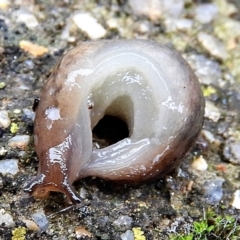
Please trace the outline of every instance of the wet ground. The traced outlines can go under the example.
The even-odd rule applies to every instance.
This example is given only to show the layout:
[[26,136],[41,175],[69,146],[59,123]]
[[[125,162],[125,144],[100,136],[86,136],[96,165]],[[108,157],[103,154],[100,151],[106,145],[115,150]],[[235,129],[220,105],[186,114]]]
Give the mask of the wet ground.
[[[217,0],[213,1],[169,1],[160,1],[162,11],[158,10],[158,1],[151,1],[154,7],[145,6],[144,1],[108,1],[70,1],[35,1],[31,0],[21,1],[6,1],[0,1],[0,164],[6,161],[5,167],[0,167],[0,239],[81,239],[80,235],[86,235],[82,239],[169,239],[171,234],[186,235],[193,230],[193,222],[200,221],[210,212],[223,218],[230,216],[235,219],[236,226],[239,225],[240,193],[240,70],[240,11],[238,1]],[[175,172],[153,182],[136,186],[122,185],[97,179],[87,178],[76,183],[76,189],[85,200],[82,204],[71,207],[62,194],[53,193],[47,200],[37,200],[24,194],[22,190],[25,183],[37,173],[38,160],[33,148],[33,103],[57,62],[66,51],[82,41],[101,39],[134,38],[150,39],[171,45],[181,52],[199,77],[206,100],[205,122],[200,136],[191,151],[184,159],[179,169]],[[95,19],[95,24],[82,27],[82,13],[87,13],[88,17]],[[25,136],[15,141],[14,136]],[[224,239],[224,235],[219,235],[218,239]]]

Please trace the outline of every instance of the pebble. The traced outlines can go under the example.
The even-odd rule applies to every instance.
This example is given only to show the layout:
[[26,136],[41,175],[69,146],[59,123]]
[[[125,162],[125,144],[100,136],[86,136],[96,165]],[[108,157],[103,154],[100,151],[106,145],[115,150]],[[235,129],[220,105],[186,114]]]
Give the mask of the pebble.
[[164,22],[166,30],[166,32],[174,32],[179,30],[182,31],[187,31],[191,29],[193,25],[193,21],[189,19],[183,19],[185,18],[179,19],[171,18],[167,18]]
[[51,239],[54,240],[66,240],[71,239],[70,235],[69,237],[63,236],[58,236],[60,237],[55,237]]
[[131,217],[124,215],[122,215],[118,217],[113,223],[115,225],[119,227],[122,226],[130,227],[132,223],[132,219],[133,220]]
[[175,18],[179,18],[182,15],[184,6],[184,1],[182,0],[147,0],[149,1],[143,0],[129,0],[129,4],[131,8],[135,15],[140,16],[145,16],[149,18],[154,21],[155,21],[164,16],[169,17]]
[[182,16],[184,8],[185,1],[183,0],[158,0],[161,2],[162,12],[165,17],[178,18],[180,18]]
[[[62,31],[61,35],[61,39],[65,40],[69,40],[67,39],[71,38],[70,35],[71,23],[68,21],[67,21],[65,26]],[[74,39],[75,41],[75,38]]]
[[25,10],[21,9],[14,11],[13,14],[15,16],[16,22],[23,23],[27,26],[27,28],[31,29],[35,28],[39,25],[38,21],[35,16],[31,13]]
[[218,204],[221,199],[223,195],[223,192],[222,185],[225,180],[223,178],[219,177],[215,178],[217,179],[214,179],[206,181],[205,182],[203,186],[204,194],[205,199],[208,204]]
[[4,110],[0,111],[0,127],[4,128],[8,128],[10,125],[11,121],[8,115],[8,112]]
[[213,36],[206,33],[200,32],[197,37],[199,42],[200,42],[203,47],[213,56],[222,60],[224,60],[228,58],[228,54],[225,46],[220,40]]
[[76,227],[75,230],[76,235],[77,239],[82,239],[82,237],[90,237],[91,239],[92,235],[92,234],[84,228],[82,227]]
[[206,104],[205,108],[205,112],[204,116],[209,119],[213,121],[214,122],[218,122],[218,120],[219,120],[221,116],[221,112],[220,112],[219,108],[218,108],[214,105],[215,104],[209,101],[206,101],[205,104]]
[[200,156],[194,160],[192,164],[191,163],[192,168],[193,168],[200,171],[206,171],[208,167],[208,165],[206,161],[203,157],[202,155]]
[[160,0],[147,0],[149,1],[141,0],[129,0],[129,4],[134,14],[138,16],[144,16],[148,17],[152,20],[155,21],[161,17],[162,13],[162,5]]
[[222,72],[221,71],[220,65],[215,61],[208,59],[206,56],[202,55],[198,55],[195,54],[187,56],[187,60],[191,66],[195,71],[195,73],[199,79],[201,83],[208,85],[212,84],[216,86],[219,86],[219,79],[221,79]]
[[237,7],[232,3],[231,4],[229,0],[215,0],[217,7],[218,5],[219,11],[221,14],[222,15],[229,16],[233,14],[238,12],[239,11]]
[[227,142],[223,150],[223,154],[229,162],[233,163],[234,164],[240,164],[240,142]]
[[49,225],[49,222],[45,214],[42,210],[39,211],[31,215],[32,220],[33,219],[40,229],[41,232],[46,231]]
[[218,12],[218,8],[215,4],[211,3],[203,3],[205,4],[200,4],[200,5],[196,7],[195,12],[195,19],[199,22],[203,24],[207,24],[211,22],[216,16]]
[[144,21],[136,24],[136,29],[138,33],[143,34],[148,34],[150,30],[150,23],[148,21]]
[[233,200],[232,205],[234,207],[237,209],[240,209],[240,190],[239,189],[235,191]]
[[108,221],[109,221],[109,217],[107,216],[100,216],[98,219],[99,226],[104,227],[105,227]]
[[6,227],[14,227],[15,225],[14,221],[13,220],[12,216],[3,209],[0,209],[0,227],[3,223]]
[[8,8],[10,4],[10,1],[8,0],[0,0],[0,9],[2,9],[3,10]]
[[9,175],[7,174],[16,175],[19,171],[18,164],[18,160],[16,159],[6,159],[4,160],[0,160],[0,173],[4,175]]
[[39,45],[26,40],[21,40],[19,43],[20,48],[24,50],[24,51],[29,53],[33,56],[35,57],[39,57],[47,53],[48,52],[48,48]]
[[33,221],[28,219],[24,219],[22,220],[26,225],[26,226],[29,230],[36,231],[40,231],[40,229],[37,224]]
[[25,117],[32,120],[33,122],[35,118],[35,112],[32,111],[32,110],[25,108],[24,107],[23,112]]
[[217,134],[225,136],[227,138],[229,134],[228,135],[229,123],[227,122],[220,122],[217,126]]
[[28,145],[30,140],[30,136],[28,135],[18,135],[13,137],[8,141],[8,145],[12,148],[19,148],[25,150],[26,150],[26,149]]
[[215,32],[218,37],[223,40],[227,42],[234,39],[238,39],[240,35],[240,21],[235,20],[227,17],[218,18],[215,24]]
[[118,21],[117,18],[111,18],[109,19],[108,19],[106,23],[109,28],[112,29],[117,29],[118,25]]
[[215,138],[214,134],[209,131],[204,129],[203,131],[202,129],[202,133],[206,140],[210,143],[212,143],[219,144],[219,141]]
[[20,109],[16,108],[18,109],[14,109],[13,113],[18,114],[22,113],[21,112],[21,109]]
[[25,60],[24,63],[24,67],[27,69],[32,70],[34,68],[35,64],[32,60],[28,59],[29,60]]
[[87,192],[85,188],[80,188],[80,197],[84,199],[86,198]]
[[86,33],[89,37],[90,38],[94,40],[95,39],[103,38],[106,35],[106,31],[102,25],[97,22],[97,20],[88,13],[76,13],[78,14],[74,14],[72,18],[73,21],[79,29]]
[[121,240],[134,240],[134,235],[132,231],[131,230],[127,230],[125,233],[121,234],[120,238],[121,236]]
[[[26,91],[31,91],[33,87],[34,79],[34,77],[33,76],[29,76],[29,74],[20,73],[19,75],[18,73],[15,79],[16,83],[18,84],[17,88],[13,88],[17,91],[19,91],[18,93],[22,92],[21,91],[21,90]],[[32,55],[34,55],[33,53]]]
[[7,152],[7,151],[4,147],[0,147],[0,156],[4,156]]

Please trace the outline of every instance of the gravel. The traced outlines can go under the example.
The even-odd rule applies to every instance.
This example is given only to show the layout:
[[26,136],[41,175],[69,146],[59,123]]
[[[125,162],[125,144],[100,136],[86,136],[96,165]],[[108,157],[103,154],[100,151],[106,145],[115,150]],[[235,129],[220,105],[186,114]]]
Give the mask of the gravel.
[[[82,239],[121,239],[136,240],[137,236],[143,239],[166,239],[173,233],[189,232],[194,221],[203,219],[203,212],[210,208],[218,214],[239,216],[240,162],[239,156],[240,128],[240,99],[239,95],[240,69],[240,46],[239,42],[240,32],[240,11],[238,1],[216,0],[211,1],[155,0],[148,1],[120,0],[105,1],[101,0],[76,0],[66,1],[0,0],[0,155],[0,166],[4,166],[0,176],[0,239],[12,240],[13,231],[26,227],[25,239],[75,239],[82,234],[88,235]],[[156,181],[135,186],[129,186],[97,179],[84,179],[76,183],[76,189],[85,198],[80,205],[70,206],[62,194],[54,193],[46,200],[36,200],[22,192],[23,185],[37,174],[38,162],[32,141],[34,112],[32,110],[34,99],[39,96],[41,88],[64,53],[82,41],[105,39],[134,38],[149,39],[170,45],[180,51],[193,68],[200,80],[207,103],[204,126],[198,140],[179,168],[173,173]],[[193,159],[205,159],[199,170],[191,167]],[[204,163],[204,171],[200,170]]]
[[19,171],[18,164],[18,160],[16,159],[4,159],[6,160],[1,160],[0,163],[0,173],[3,175],[16,175]]

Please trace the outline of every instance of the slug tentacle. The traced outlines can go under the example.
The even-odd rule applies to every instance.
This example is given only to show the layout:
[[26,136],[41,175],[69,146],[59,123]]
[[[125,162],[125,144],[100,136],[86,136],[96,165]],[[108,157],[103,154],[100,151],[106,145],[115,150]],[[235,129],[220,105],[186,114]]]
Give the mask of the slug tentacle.
[[[204,107],[204,100],[198,80],[186,61],[173,49],[150,41],[136,40],[114,40],[110,41],[89,42],[81,44],[67,53],[60,62],[42,91],[37,109],[34,127],[35,145],[39,161],[38,177],[25,189],[38,198],[41,192],[60,191],[67,195],[72,202],[76,202],[77,196],[72,189],[72,183],[78,179],[90,176],[130,183],[151,180],[164,175],[177,166],[194,142],[200,131],[203,123]],[[106,147],[99,149],[92,149],[92,130],[104,116],[112,116],[120,119],[127,124],[129,134],[124,138]]]

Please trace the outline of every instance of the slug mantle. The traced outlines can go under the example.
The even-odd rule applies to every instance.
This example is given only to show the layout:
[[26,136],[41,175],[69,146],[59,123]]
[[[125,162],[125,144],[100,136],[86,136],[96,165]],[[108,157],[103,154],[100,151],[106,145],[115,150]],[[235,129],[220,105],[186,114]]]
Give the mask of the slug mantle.
[[[140,182],[154,179],[164,175],[176,167],[191,147],[198,135],[203,123],[204,107],[204,100],[198,80],[188,64],[176,51],[166,46],[151,41],[139,40],[112,40],[108,41],[85,42],[69,51],[58,64],[41,92],[40,101],[36,109],[36,116],[34,124],[34,139],[37,155],[39,159],[38,176],[25,187],[25,191],[36,197],[46,197],[50,191],[58,191],[63,193],[74,203],[81,200],[73,188],[72,183],[76,180],[90,176],[130,183]],[[92,130],[104,116],[112,116],[120,119],[126,123],[129,132],[128,136],[106,147],[99,149],[92,149]]]

